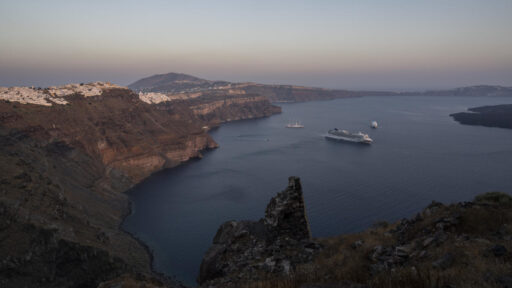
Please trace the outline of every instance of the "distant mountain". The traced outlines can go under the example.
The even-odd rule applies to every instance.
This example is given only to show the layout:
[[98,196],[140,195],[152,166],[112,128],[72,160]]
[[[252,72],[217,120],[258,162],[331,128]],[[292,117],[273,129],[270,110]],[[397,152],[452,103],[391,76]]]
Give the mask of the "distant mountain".
[[462,87],[446,90],[439,90],[427,91],[420,93],[424,95],[439,96],[483,96],[487,97],[492,96],[512,96],[512,87],[507,87],[492,85],[479,85],[475,86]]
[[154,75],[137,81],[127,86],[131,89],[138,92],[155,92],[169,94],[179,93],[185,95],[194,93],[194,97],[198,97],[197,94],[207,97],[211,96],[212,94],[219,95],[223,94],[227,95],[238,94],[256,94],[265,97],[273,102],[298,102],[318,100],[323,100],[370,95],[396,95],[399,93],[393,92],[363,91],[335,90],[291,85],[271,85],[248,82],[237,83],[224,81],[212,81],[199,78],[194,76],[178,73],[169,73]]
[[203,89],[207,89],[216,87],[226,86],[231,83],[224,81],[211,81],[185,74],[179,73],[169,73],[165,74],[160,74],[141,79],[127,86],[134,91],[155,92],[165,92],[169,93]]
[[199,93],[205,97],[212,93],[223,94],[239,93],[256,94],[266,97],[273,102],[297,102],[319,100],[325,100],[350,97],[371,96],[394,96],[398,95],[421,96],[512,96],[512,87],[508,87],[488,85],[481,85],[442,90],[434,90],[419,92],[370,91],[359,91],[328,89],[290,85],[273,85],[261,84],[250,82],[240,83],[236,83],[224,81],[212,81],[203,79],[189,75],[178,73],[163,74],[155,75],[139,80],[128,86],[131,89],[135,91],[169,93]]

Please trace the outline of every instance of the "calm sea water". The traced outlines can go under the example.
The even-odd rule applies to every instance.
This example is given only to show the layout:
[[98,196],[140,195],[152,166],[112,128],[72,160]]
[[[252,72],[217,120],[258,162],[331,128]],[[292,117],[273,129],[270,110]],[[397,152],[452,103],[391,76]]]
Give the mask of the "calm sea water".
[[[449,113],[460,112],[475,106],[512,103],[511,98],[413,97],[365,97],[361,98],[291,104],[281,104],[284,113],[267,118],[229,123],[210,133],[221,147],[205,154],[203,159],[192,161],[177,168],[157,173],[130,191],[134,210],[124,223],[124,228],[149,245],[154,252],[154,268],[189,284],[195,283],[203,253],[208,249],[219,225],[228,220],[258,219],[263,216],[266,205],[272,196],[286,187],[288,175],[301,176],[308,215],[314,237],[323,237],[362,230],[379,220],[394,221],[404,217],[410,217],[435,199],[447,203],[473,199],[476,194],[492,190],[512,191],[512,130],[461,125],[452,120]],[[328,130],[335,127],[350,130],[368,132],[375,142],[370,146],[328,141],[321,136]],[[285,124],[298,119],[305,125],[305,129],[285,129]],[[378,121],[380,129],[372,130],[369,126],[372,120]]]

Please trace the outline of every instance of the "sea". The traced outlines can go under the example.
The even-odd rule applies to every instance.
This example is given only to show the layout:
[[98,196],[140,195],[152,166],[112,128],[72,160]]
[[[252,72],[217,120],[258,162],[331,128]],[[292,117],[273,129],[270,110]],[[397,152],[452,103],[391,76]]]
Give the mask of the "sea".
[[[293,175],[301,178],[307,213],[313,237],[318,238],[361,231],[380,221],[394,222],[406,217],[412,217],[434,200],[447,203],[471,200],[477,194],[489,191],[502,191],[512,193],[512,130],[508,129],[462,125],[454,121],[449,115],[472,107],[512,103],[512,98],[487,97],[371,96],[367,97],[296,103],[278,103],[283,113],[266,118],[227,123],[209,133],[221,147],[204,153],[204,157],[152,175],[128,192],[132,205],[132,214],[125,219],[122,227],[148,245],[154,256],[153,268],[186,284],[195,284],[202,258],[209,247],[219,226],[229,220],[256,220],[264,216],[265,208],[271,198],[286,187],[288,177]],[[370,145],[326,140],[324,135],[331,128],[367,133],[375,141]],[[300,129],[284,128],[288,124],[298,121],[306,127]],[[378,121],[378,129],[370,128],[371,121]]]

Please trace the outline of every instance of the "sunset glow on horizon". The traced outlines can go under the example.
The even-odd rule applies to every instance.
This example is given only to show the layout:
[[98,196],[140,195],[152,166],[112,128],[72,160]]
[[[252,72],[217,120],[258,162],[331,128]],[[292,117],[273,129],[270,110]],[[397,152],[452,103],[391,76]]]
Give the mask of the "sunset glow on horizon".
[[178,72],[213,80],[292,84],[332,88],[361,89],[392,89],[396,90],[442,88],[481,84],[512,86],[512,1],[377,1],[233,1],[56,1],[1,1],[0,10],[0,85],[50,85],[101,80],[126,85],[140,78],[159,73]]

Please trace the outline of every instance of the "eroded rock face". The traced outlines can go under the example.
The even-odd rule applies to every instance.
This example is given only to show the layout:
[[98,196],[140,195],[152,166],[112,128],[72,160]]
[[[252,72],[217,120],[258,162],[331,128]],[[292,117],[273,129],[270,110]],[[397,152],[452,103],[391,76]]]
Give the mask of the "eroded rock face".
[[265,217],[257,221],[229,221],[221,225],[214,238],[212,247],[207,251],[202,261],[198,282],[203,285],[217,285],[221,286],[231,284],[240,281],[255,280],[268,274],[283,275],[290,273],[297,264],[309,262],[320,246],[311,240],[311,234],[306,215],[301,185],[299,177],[290,177],[288,187],[271,199],[266,209]]
[[268,229],[272,237],[281,238],[285,237],[299,241],[306,239],[311,239],[311,234],[309,224],[305,212],[305,208],[300,180],[298,177],[290,177],[287,189],[276,196],[272,198],[266,209],[265,214],[264,222]]

